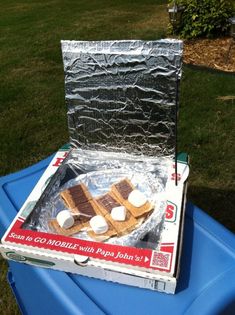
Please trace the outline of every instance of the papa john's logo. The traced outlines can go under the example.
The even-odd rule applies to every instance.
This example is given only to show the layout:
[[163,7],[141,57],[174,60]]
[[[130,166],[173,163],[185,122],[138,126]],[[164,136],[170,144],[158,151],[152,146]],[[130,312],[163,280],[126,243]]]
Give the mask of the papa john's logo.
[[177,213],[177,206],[173,203],[169,201],[167,201],[167,204],[165,216],[165,220],[168,222],[174,222],[176,221]]

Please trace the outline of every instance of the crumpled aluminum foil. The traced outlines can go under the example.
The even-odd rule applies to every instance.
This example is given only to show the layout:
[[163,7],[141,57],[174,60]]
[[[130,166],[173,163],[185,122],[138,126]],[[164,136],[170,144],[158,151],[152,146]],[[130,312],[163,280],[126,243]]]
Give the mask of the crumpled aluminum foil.
[[[165,194],[165,187],[168,175],[168,170],[171,160],[163,158],[142,158],[127,154],[113,153],[103,152],[98,155],[91,151],[87,151],[72,149],[68,156],[52,180],[33,211],[25,223],[23,228],[53,233],[48,224],[50,220],[55,218],[58,213],[66,208],[60,196],[60,192],[79,183],[84,183],[94,198],[109,191],[111,185],[127,177],[138,189],[144,193],[148,200],[154,204],[154,210],[150,216],[146,216],[145,220],[139,223],[133,231],[121,237],[113,237],[107,240],[106,243],[128,246],[134,246],[152,248],[156,249],[160,240],[160,233],[163,222],[166,205]],[[80,239],[93,240],[85,231],[72,236]],[[151,239],[143,239],[147,234],[151,235]]]
[[148,156],[171,156],[175,155],[176,129],[176,119],[178,92],[178,83],[181,76],[182,64],[182,41],[171,39],[152,41],[127,40],[121,41],[62,41],[62,48],[65,76],[65,96],[68,109],[68,121],[71,145],[82,149],[118,152],[124,152],[132,154],[140,154]]

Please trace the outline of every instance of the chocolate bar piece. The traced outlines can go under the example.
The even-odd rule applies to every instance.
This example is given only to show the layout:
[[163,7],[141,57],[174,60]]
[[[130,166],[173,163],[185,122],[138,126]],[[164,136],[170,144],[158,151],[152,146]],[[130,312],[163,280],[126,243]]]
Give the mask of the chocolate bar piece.
[[120,203],[109,193],[106,194],[101,196],[96,199],[96,202],[97,200],[99,206],[101,207],[101,211],[104,210],[104,215],[106,215],[108,213],[106,212],[111,213],[112,209],[115,207],[121,206],[120,205]]
[[127,200],[129,195],[134,188],[130,181],[126,179],[122,180],[119,183],[115,184],[115,187],[118,192],[123,199],[126,200]]
[[137,221],[131,213],[127,209],[126,220],[124,221],[119,221],[113,220],[112,215],[111,217],[111,212],[114,207],[118,207],[122,205],[120,203],[111,192],[109,192],[104,195],[99,197],[95,199],[103,215],[112,225],[116,231],[118,236],[125,234],[130,231],[134,229],[138,222]]
[[84,203],[85,203],[93,198],[92,197],[91,195],[84,184],[81,184],[77,185],[67,189],[60,193],[60,195],[63,201],[68,208],[71,209],[75,208]]
[[77,207],[72,209],[71,212],[76,215],[79,215],[79,218],[83,220],[83,221],[87,221],[91,219],[94,216],[100,213],[99,209],[98,209],[93,201],[90,201],[77,205]]
[[136,207],[128,201],[128,198],[130,194],[135,188],[133,184],[127,179],[124,179],[119,182],[112,185],[111,187],[111,191],[115,197],[120,203],[122,205],[126,207],[136,219],[148,213],[153,209],[153,205],[148,201],[146,201],[146,203],[140,207]]

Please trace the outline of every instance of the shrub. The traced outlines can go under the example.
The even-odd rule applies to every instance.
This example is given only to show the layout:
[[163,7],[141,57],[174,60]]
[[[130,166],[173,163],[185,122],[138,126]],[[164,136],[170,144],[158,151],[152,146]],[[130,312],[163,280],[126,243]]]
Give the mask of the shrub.
[[[222,34],[226,32],[229,26],[228,20],[233,14],[233,7],[232,0],[176,0],[175,3],[185,8],[182,14],[182,19],[181,23],[175,31],[177,34],[184,38],[209,37]],[[175,1],[170,1],[171,5]]]

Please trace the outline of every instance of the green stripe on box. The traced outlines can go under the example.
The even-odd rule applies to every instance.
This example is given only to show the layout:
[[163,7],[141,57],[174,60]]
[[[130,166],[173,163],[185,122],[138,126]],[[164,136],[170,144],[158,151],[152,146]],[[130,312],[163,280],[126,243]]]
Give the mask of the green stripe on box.
[[184,152],[181,152],[177,154],[177,161],[182,162],[180,163],[188,164],[188,154]]
[[16,261],[26,262],[27,261],[35,265],[39,266],[50,267],[55,265],[55,263],[50,261],[39,259],[29,257],[21,255],[17,253],[10,251],[12,252],[7,252],[6,255],[9,259]]
[[69,143],[64,145],[58,150],[61,151],[67,151],[71,148]]

